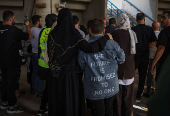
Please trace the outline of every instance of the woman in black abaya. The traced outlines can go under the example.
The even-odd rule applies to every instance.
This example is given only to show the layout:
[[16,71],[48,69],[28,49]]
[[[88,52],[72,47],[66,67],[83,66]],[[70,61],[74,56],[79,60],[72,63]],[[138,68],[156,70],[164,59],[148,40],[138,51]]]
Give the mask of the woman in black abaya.
[[49,81],[49,116],[85,116],[85,111],[84,94],[82,78],[82,72],[80,68],[77,60],[77,56],[79,51],[79,49],[86,53],[92,53],[99,52],[104,49],[106,43],[109,38],[109,36],[105,35],[105,36],[92,43],[87,43],[85,39],[83,39],[79,32],[75,28],[72,19],[72,14],[70,10],[66,8],[59,10],[59,12],[57,25],[54,29],[50,34],[48,39],[48,43],[47,45],[48,47],[49,65],[51,71],[51,75]]

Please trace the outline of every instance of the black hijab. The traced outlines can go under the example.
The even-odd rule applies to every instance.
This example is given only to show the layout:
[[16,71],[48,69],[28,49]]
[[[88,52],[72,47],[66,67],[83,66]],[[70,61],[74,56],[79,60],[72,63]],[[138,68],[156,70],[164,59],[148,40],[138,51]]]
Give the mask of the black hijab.
[[[77,55],[79,50],[78,43],[83,40],[84,40],[77,29],[75,27],[73,23],[72,16],[72,14],[70,10],[66,8],[64,8],[59,11],[59,12],[57,24],[55,28],[51,32],[49,36],[48,35],[48,40],[47,44],[48,48],[49,64],[49,66],[51,70],[53,76],[57,77],[57,76],[61,70],[62,67],[68,64],[71,60],[71,59]],[[66,53],[68,54],[65,54]]]
[[59,11],[59,12],[57,24],[53,31],[51,32],[51,36],[52,36],[55,43],[59,45],[60,45],[63,50],[64,51],[65,51],[70,47],[74,46],[78,41],[82,39],[82,37],[79,32],[75,27],[72,19],[72,13],[68,8],[64,8]]

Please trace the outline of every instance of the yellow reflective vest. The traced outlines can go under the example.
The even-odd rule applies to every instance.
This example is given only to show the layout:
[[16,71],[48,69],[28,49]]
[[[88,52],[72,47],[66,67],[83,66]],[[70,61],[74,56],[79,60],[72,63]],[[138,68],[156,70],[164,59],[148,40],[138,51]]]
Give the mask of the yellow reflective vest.
[[41,47],[40,58],[38,59],[39,65],[40,66],[44,68],[49,68],[49,67],[45,61],[44,60],[45,49],[47,40],[48,40],[48,36],[50,32],[51,28],[45,28],[42,32],[40,37],[39,44],[40,49]]

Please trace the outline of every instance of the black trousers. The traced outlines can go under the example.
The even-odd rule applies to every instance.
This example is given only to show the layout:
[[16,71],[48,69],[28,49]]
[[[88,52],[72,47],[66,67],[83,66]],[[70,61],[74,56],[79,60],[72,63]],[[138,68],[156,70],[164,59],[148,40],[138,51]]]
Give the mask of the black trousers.
[[19,75],[17,85],[16,87],[16,90],[19,90],[19,83],[21,72],[21,66],[19,69],[19,73],[18,77]]
[[113,116],[113,107],[112,103],[115,98],[115,96],[108,98],[105,99],[95,100],[86,99],[87,102],[91,111],[92,115],[93,116]]
[[133,116],[133,102],[134,86],[134,81],[132,84],[128,85],[119,85],[119,92],[120,93],[116,94],[116,99],[113,100],[113,115],[111,116]]
[[20,67],[13,67],[11,68],[4,69],[2,68],[1,70],[2,74],[2,78],[1,91],[1,95],[2,93],[1,98],[3,102],[9,101],[8,102],[9,106],[14,106],[17,102],[16,96],[15,93],[16,88],[18,85],[19,75],[20,71]]
[[137,92],[137,96],[140,97],[143,92],[145,81],[147,73],[148,66],[149,62],[149,52],[147,53],[148,52],[143,52],[145,53],[137,54],[135,56],[135,69],[137,69],[138,67],[139,79],[138,88]]
[[157,82],[158,78],[163,67],[164,62],[161,62],[159,60],[156,66],[157,67],[156,70],[156,75],[155,80],[157,84]]
[[147,92],[146,92],[149,96],[151,92],[151,87],[153,79],[153,74],[151,74],[151,70],[153,59],[150,58],[149,60],[149,64],[147,76]]
[[41,110],[45,110],[46,108],[46,107],[48,100],[48,85],[49,87],[47,80],[46,82],[45,89],[44,89],[41,99],[41,103],[40,108]]

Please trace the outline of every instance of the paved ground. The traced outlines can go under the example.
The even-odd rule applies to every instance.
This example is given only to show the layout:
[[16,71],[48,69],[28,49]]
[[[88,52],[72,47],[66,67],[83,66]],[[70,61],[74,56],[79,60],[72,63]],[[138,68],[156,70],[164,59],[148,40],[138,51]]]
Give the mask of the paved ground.
[[[27,69],[26,65],[23,65],[21,70],[22,70],[21,74],[20,85],[20,89],[26,91],[26,93],[25,94],[18,97],[18,101],[19,105],[25,108],[26,108],[26,112],[19,114],[14,114],[11,116],[36,116],[36,114],[39,109],[40,102],[40,98],[36,97],[36,95],[34,95],[30,94],[30,87],[28,83],[27,85]],[[142,100],[141,103],[136,104],[134,101],[134,105],[136,106],[133,106],[138,108],[134,108],[134,116],[146,116],[147,112],[142,109],[145,109],[146,108],[146,104],[148,99],[143,97],[142,96]],[[135,89],[134,94],[136,94],[136,92],[138,84],[138,76],[136,73],[135,80]],[[0,116],[8,116],[10,115],[5,113],[7,112],[1,110],[0,111]],[[91,116],[91,115],[87,108],[86,111],[87,116]],[[48,115],[43,115],[46,116]],[[1,104],[1,100],[0,102]]]

